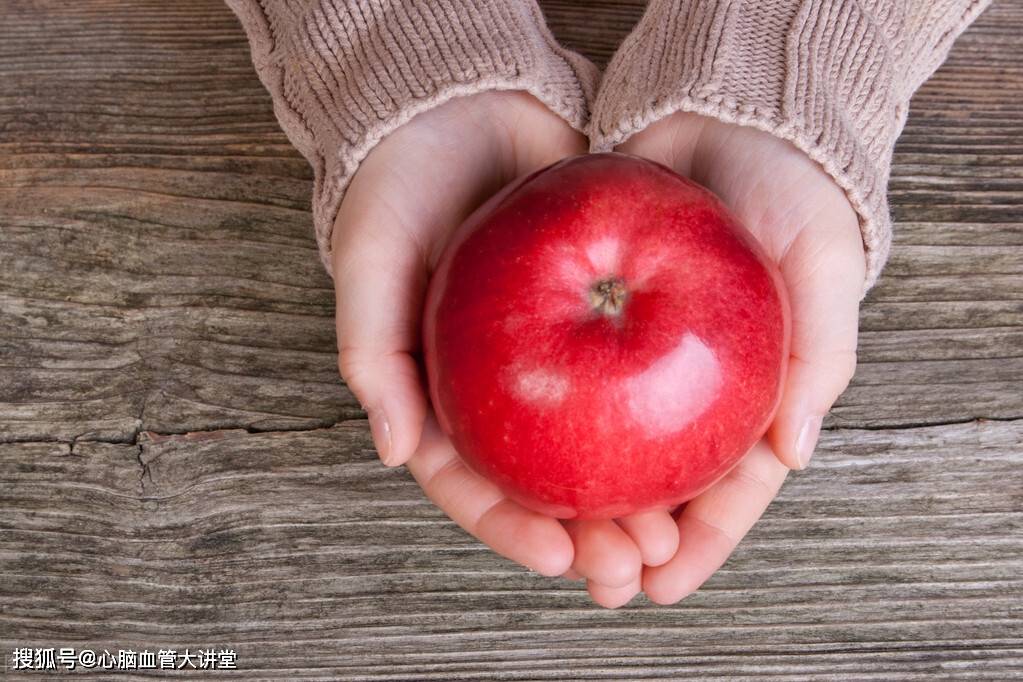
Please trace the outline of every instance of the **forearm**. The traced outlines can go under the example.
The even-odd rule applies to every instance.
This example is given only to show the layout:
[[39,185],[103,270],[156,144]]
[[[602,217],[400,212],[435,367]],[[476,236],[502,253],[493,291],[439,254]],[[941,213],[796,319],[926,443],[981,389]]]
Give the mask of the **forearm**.
[[790,0],[729,1],[725,0],[652,0],[641,22],[624,43],[609,67],[594,109],[591,133],[594,149],[610,149],[650,123],[677,111],[690,111],[729,122],[760,128],[792,142],[825,168],[845,192],[859,215],[867,257],[866,290],[876,279],[887,256],[891,232],[886,193],[893,146],[905,122],[910,96],[943,60],[957,35],[989,4],[989,0],[877,0],[873,2]]
[[326,268],[331,270],[330,241],[332,226],[346,188],[361,161],[384,136],[416,115],[453,97],[494,89],[527,90],[579,131],[587,126],[590,102],[598,76],[587,60],[558,46],[544,24],[541,12],[532,0],[226,0],[240,20],[250,40],[254,65],[273,98],[275,111],[284,131],[315,169],[313,211],[318,245]]

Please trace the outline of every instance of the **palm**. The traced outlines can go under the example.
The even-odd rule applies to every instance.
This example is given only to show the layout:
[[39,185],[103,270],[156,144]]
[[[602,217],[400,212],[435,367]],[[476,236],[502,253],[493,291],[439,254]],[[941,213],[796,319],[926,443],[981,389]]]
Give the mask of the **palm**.
[[701,585],[725,560],[776,494],[790,468],[804,468],[815,443],[821,419],[847,384],[854,370],[858,308],[864,275],[864,258],[857,218],[843,192],[818,165],[790,144],[758,130],[734,126],[691,114],[679,113],[660,121],[630,139],[620,150],[660,162],[712,189],[754,235],[778,265],[787,286],[792,313],[792,351],[781,406],[766,438],[723,480],[685,506],[678,518],[679,547],[674,557],[662,566],[644,569],[643,588],[654,601],[675,602]]

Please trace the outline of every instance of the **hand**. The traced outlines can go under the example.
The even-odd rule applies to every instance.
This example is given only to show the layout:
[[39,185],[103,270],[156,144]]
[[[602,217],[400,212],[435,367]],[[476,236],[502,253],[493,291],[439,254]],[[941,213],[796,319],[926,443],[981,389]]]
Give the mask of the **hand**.
[[768,435],[724,479],[684,506],[677,516],[678,550],[664,565],[644,568],[641,587],[655,603],[673,603],[695,590],[721,566],[775,496],[789,469],[804,469],[816,445],[822,419],[848,384],[855,370],[859,302],[865,275],[865,261],[857,216],[844,194],[825,171],[796,147],[767,133],[688,113],[675,113],[633,136],[618,150],[660,162],[712,189],[761,243],[769,257],[777,263],[788,289],[792,315],[791,357],[781,403]]
[[335,223],[332,245],[336,292],[340,373],[367,411],[375,443],[385,465],[406,464],[429,497],[457,523],[499,553],[545,575],[585,576],[590,579],[591,592],[599,602],[612,607],[638,590],[642,564],[661,564],[675,554],[677,530],[666,509],[618,521],[562,522],[531,511],[506,498],[496,487],[464,466],[432,416],[415,358],[420,348],[421,313],[428,278],[453,230],[483,201],[513,179],[588,149],[586,140],[532,96],[519,92],[494,92],[454,100],[419,115],[380,142],[362,164],[348,190]]

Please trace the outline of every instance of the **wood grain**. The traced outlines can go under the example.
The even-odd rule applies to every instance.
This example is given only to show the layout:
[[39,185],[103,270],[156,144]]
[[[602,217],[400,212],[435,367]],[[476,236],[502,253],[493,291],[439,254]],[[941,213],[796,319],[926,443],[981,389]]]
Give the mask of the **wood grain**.
[[362,421],[306,432],[250,434],[239,430],[188,436],[142,436],[138,445],[95,443],[17,443],[0,446],[0,502],[4,507],[2,622],[20,641],[53,643],[82,642],[94,647],[231,645],[245,668],[271,680],[309,676],[352,679],[586,679],[768,674],[801,678],[824,670],[912,679],[975,668],[990,679],[1017,670],[1023,651],[1021,612],[1023,529],[1023,422],[987,422],[889,431],[833,430],[826,433],[813,470],[793,476],[766,517],[706,587],[677,608],[655,607],[644,601],[620,613],[595,609],[575,583],[532,575],[487,552],[428,503],[407,473],[378,466]]
[[[218,0],[92,0],[76,3],[18,0],[0,6],[0,654],[7,660],[13,646],[171,647],[234,646],[243,679],[747,679],[1020,679],[1023,659],[1023,250],[1023,1],[998,1],[959,42],[949,60],[917,95],[895,157],[890,196],[897,227],[891,263],[862,308],[858,375],[831,415],[813,469],[796,475],[736,554],[702,591],[674,608],[655,607],[643,598],[617,613],[594,608],[579,585],[530,574],[491,554],[430,506],[407,473],[377,466],[361,408],[336,376],[331,283],[319,265],[310,227],[310,170],[278,128],[236,20]],[[604,64],[643,10],[642,0],[545,0],[542,7],[559,39]]]

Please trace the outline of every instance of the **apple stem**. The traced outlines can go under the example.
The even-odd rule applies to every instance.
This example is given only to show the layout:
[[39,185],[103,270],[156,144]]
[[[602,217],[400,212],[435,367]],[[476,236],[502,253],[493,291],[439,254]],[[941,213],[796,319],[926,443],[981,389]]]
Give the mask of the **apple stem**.
[[609,317],[616,317],[620,315],[627,297],[627,291],[624,281],[619,278],[607,278],[597,282],[589,289],[589,302],[594,312]]

